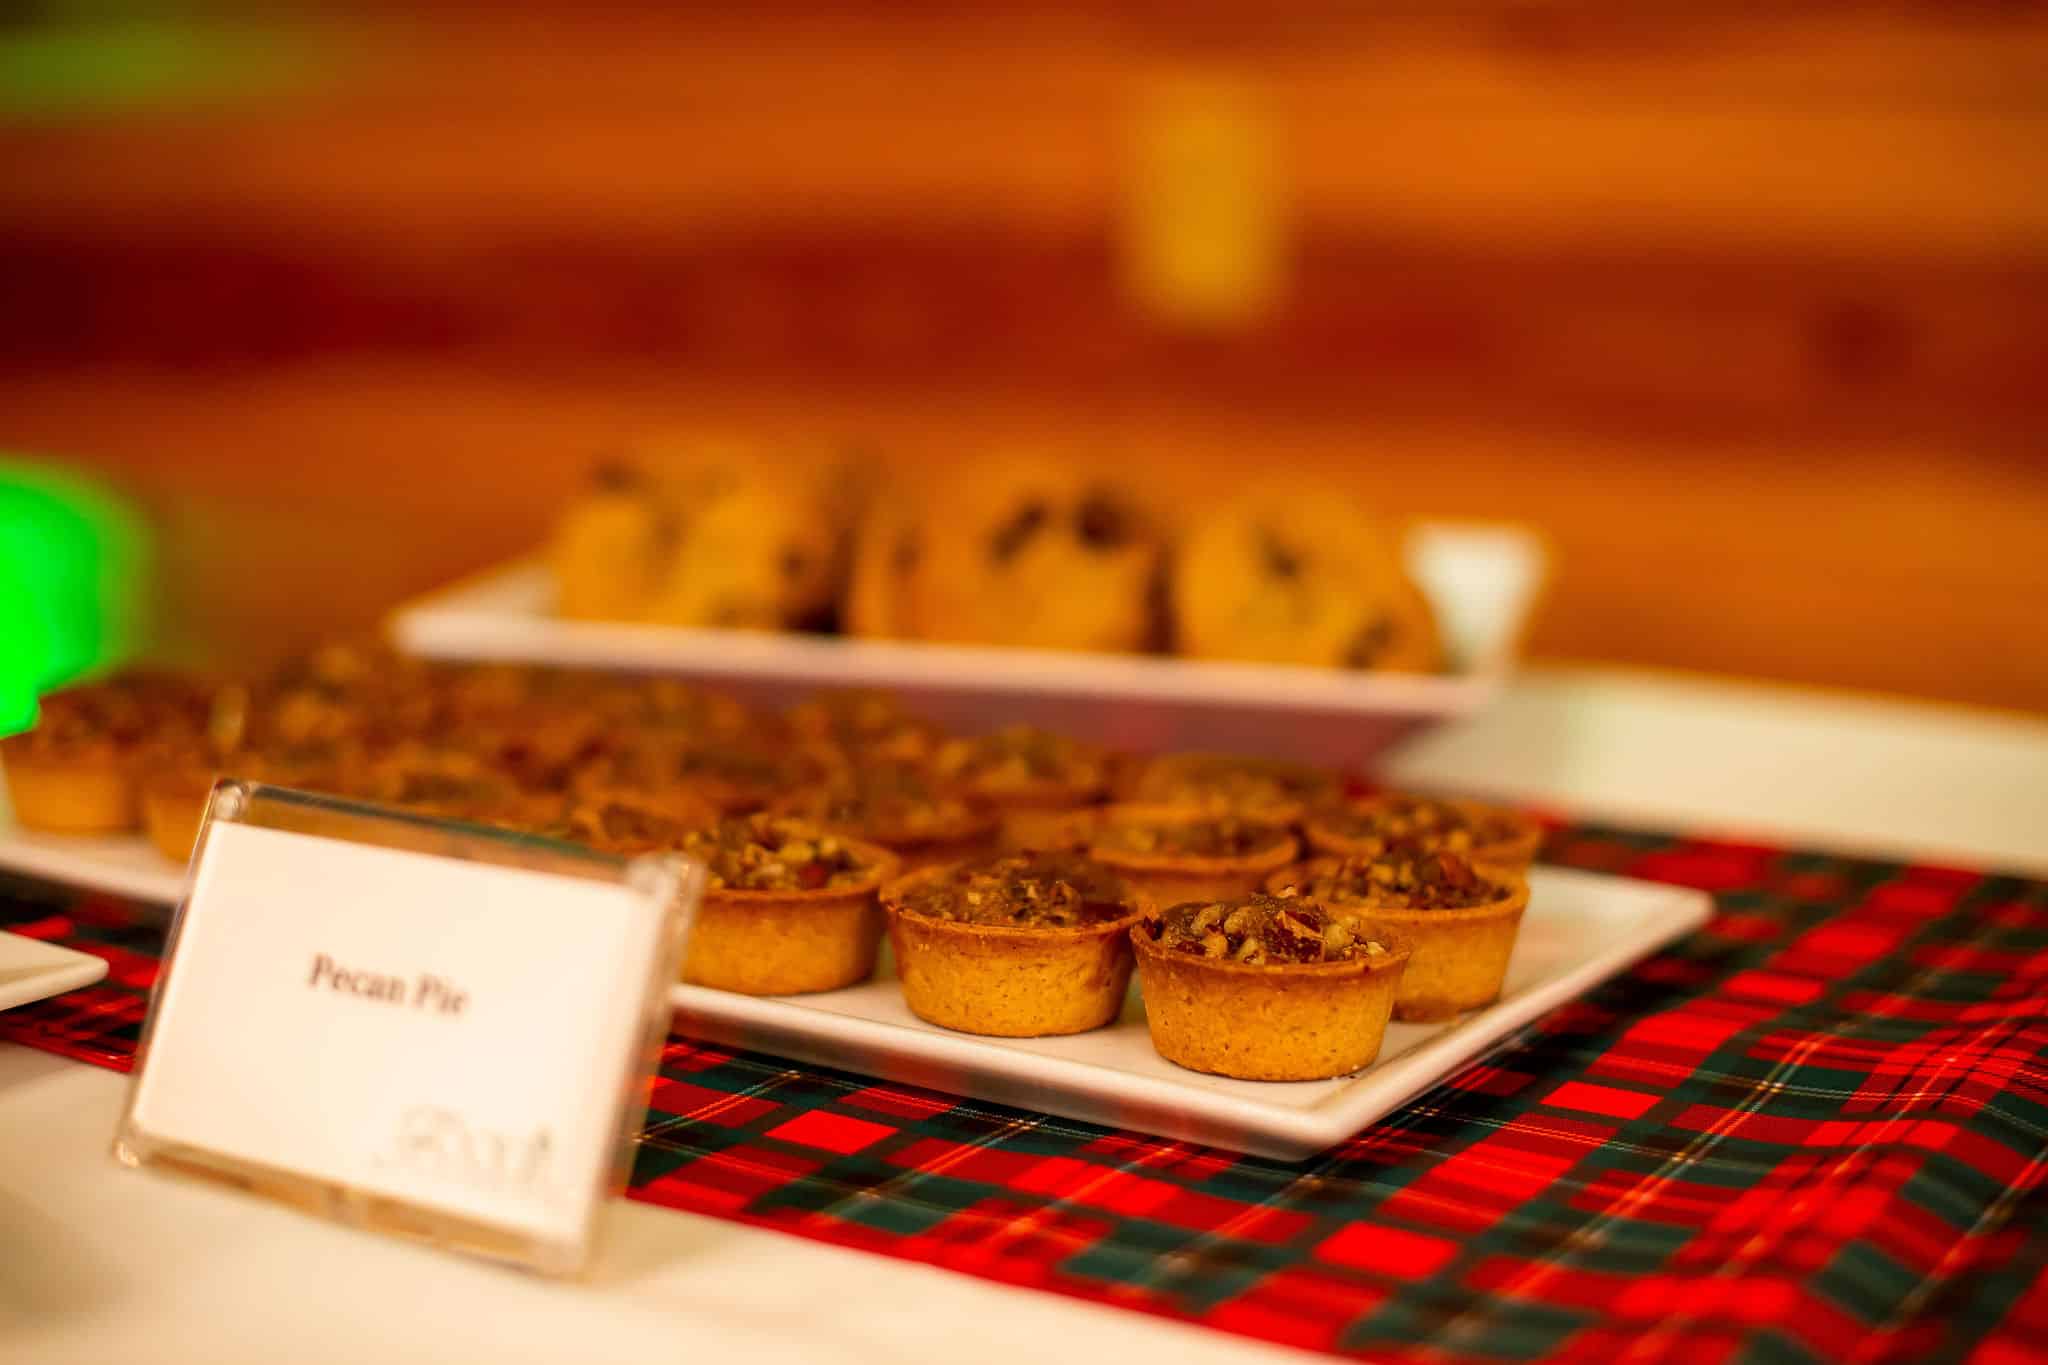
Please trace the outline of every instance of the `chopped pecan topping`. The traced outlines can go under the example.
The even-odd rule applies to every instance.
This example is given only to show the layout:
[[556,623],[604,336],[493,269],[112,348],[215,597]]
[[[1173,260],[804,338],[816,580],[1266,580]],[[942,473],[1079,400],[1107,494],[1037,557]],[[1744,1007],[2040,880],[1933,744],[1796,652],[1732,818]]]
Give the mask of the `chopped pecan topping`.
[[692,834],[701,832],[701,827],[680,821],[648,805],[614,799],[606,799],[579,805],[570,811],[564,824],[548,832],[613,853],[638,854],[681,849]]
[[793,891],[848,887],[859,884],[874,871],[842,838],[804,820],[767,814],[724,820],[710,830],[691,831],[681,840],[680,851],[704,863],[709,873],[708,885],[713,889]]
[[899,703],[885,692],[850,690],[821,693],[790,708],[788,718],[791,728],[807,737],[826,738],[864,737],[885,734],[908,722],[909,718]]
[[728,696],[672,679],[647,679],[632,688],[615,692],[602,699],[608,710],[624,721],[639,721],[661,731],[680,734],[725,735],[742,733],[756,721],[743,704]]
[[465,747],[499,772],[529,790],[559,792],[569,785],[576,772],[600,761],[608,750],[606,736],[582,719],[497,728],[479,727]]
[[1224,816],[1212,818],[1151,822],[1110,819],[1093,835],[1092,846],[1117,852],[1145,855],[1220,858],[1244,858],[1271,851],[1287,839],[1287,832],[1279,826]]
[[659,739],[599,756],[585,770],[587,778],[608,787],[659,790],[672,783],[704,792],[728,807],[756,807],[766,804],[777,793],[819,775],[817,762],[804,767],[808,755],[797,755],[759,742],[692,736],[677,742]]
[[901,908],[928,917],[984,925],[1067,928],[1118,920],[1136,909],[1129,888],[1108,869],[1081,856],[1063,853],[1029,853],[957,866],[914,885],[905,896]]
[[389,784],[378,794],[394,805],[450,810],[487,807],[505,801],[514,790],[509,782],[493,774],[464,770],[456,766],[444,768],[430,767],[401,769],[387,775],[382,781]]
[[1338,961],[1385,954],[1380,943],[1358,938],[1352,930],[1312,901],[1292,894],[1258,895],[1218,902],[1194,902],[1174,906],[1146,924],[1145,933],[1166,949],[1214,960],[1260,965]]
[[[353,642],[337,641],[324,644],[287,664],[280,670],[276,680],[282,687],[305,686],[340,693],[376,680],[392,661],[381,646]],[[442,675],[444,681],[466,676],[471,670],[451,669]]]
[[159,738],[193,738],[202,734],[208,723],[210,700],[205,689],[188,681],[166,675],[132,672],[97,682],[74,686],[43,699],[37,725],[26,741],[31,750],[62,750],[97,744],[128,746]]
[[1138,783],[1135,794],[1139,800],[1171,804],[1197,804],[1219,806],[1243,813],[1325,798],[1336,790],[1336,780],[1330,774],[1305,765],[1273,760],[1204,754],[1175,756],[1150,763]]
[[1484,846],[1514,838],[1518,831],[1513,824],[1496,816],[1473,814],[1455,804],[1418,797],[1400,797],[1326,812],[1320,822],[1330,831],[1348,839],[1375,839],[1384,847],[1406,842],[1430,849],[1441,849],[1464,855]]
[[999,789],[1055,780],[1091,790],[1101,785],[1104,759],[1093,747],[1030,726],[1011,726],[980,738],[952,740],[940,747],[933,758],[934,770],[941,779],[980,788]]
[[1334,905],[1394,909],[1458,909],[1494,904],[1506,893],[1504,888],[1485,877],[1461,855],[1444,849],[1429,849],[1414,843],[1397,843],[1375,856],[1319,860],[1307,865],[1298,886],[1299,894]]
[[878,763],[859,766],[820,786],[811,788],[795,801],[793,809],[818,822],[849,830],[861,837],[888,844],[950,838],[983,822],[984,817],[966,800],[935,785],[923,769],[908,763]]
[[878,692],[849,691],[823,694],[792,707],[785,715],[790,733],[803,740],[835,745],[866,760],[905,762],[925,757],[937,743],[937,733],[932,724],[907,714],[893,698]]
[[275,742],[288,745],[333,743],[353,737],[364,728],[362,708],[341,697],[330,696],[314,690],[297,690],[277,696],[268,712],[268,729]]

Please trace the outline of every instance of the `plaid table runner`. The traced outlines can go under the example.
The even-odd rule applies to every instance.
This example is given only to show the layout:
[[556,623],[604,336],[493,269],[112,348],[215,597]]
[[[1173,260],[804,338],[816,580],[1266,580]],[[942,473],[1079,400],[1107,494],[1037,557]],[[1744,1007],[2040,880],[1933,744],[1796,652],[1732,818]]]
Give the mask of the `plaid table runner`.
[[[2048,1357],[2048,883],[1574,825],[1555,834],[1549,861],[1701,887],[1717,895],[1719,915],[1695,937],[1512,1037],[1478,1065],[1317,1159],[1291,1165],[1066,1121],[670,1038],[633,1173],[631,1197],[1303,1347],[1376,1358],[1599,1360],[1956,1360],[2003,1365]],[[101,985],[0,1016],[0,1036],[120,1069],[129,1064],[161,938],[124,905],[12,880],[0,884],[0,926],[101,953],[112,969]]]

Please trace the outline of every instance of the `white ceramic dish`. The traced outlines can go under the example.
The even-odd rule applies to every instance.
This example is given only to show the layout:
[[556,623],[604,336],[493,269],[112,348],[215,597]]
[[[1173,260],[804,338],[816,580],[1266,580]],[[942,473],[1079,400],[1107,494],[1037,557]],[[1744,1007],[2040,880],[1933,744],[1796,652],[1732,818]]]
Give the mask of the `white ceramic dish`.
[[183,894],[186,868],[167,859],[141,836],[75,837],[25,831],[12,823],[11,817],[0,811],[0,868],[58,883],[101,891],[132,900],[169,905],[175,904]]
[[1169,1064],[1153,1050],[1135,987],[1116,1025],[1072,1037],[1021,1040],[984,1038],[944,1030],[919,1020],[904,1006],[887,955],[874,981],[813,997],[754,998],[683,985],[672,990],[679,1029],[694,1037],[1019,1107],[1290,1160],[1306,1157],[1337,1143],[1463,1067],[1505,1036],[1707,922],[1712,901],[1697,891],[1574,871],[1538,868],[1531,876],[1532,895],[1501,999],[1490,1008],[1439,1024],[1391,1024],[1377,1063],[1354,1076],[1308,1083],[1251,1083],[1196,1073]]
[[83,952],[10,933],[0,932],[0,1011],[94,984],[106,975],[109,967],[104,959]]
[[401,609],[392,620],[393,637],[407,651],[441,658],[536,662],[691,675],[710,680],[760,701],[779,704],[823,687],[876,687],[899,693],[915,709],[963,732],[1019,720],[1136,749],[1206,749],[1261,753],[1356,766],[1418,727],[1475,712],[1495,696],[1513,665],[1522,631],[1544,577],[1545,554],[1534,535],[1512,527],[1423,524],[1410,532],[1404,547],[1410,571],[1436,610],[1456,671],[1442,675],[1370,674],[1331,669],[961,646],[563,620],[553,615],[554,581],[544,566],[526,561],[486,574]]
[[[1509,1033],[1706,923],[1712,900],[1696,891],[1569,870],[1535,868],[1531,896],[1501,999],[1488,1009],[1440,1024],[1391,1024],[1376,1064],[1353,1076],[1305,1084],[1243,1082],[1191,1072],[1166,1062],[1152,1049],[1135,985],[1117,1024],[1088,1034],[1048,1039],[993,1039],[951,1032],[917,1019],[903,1005],[886,948],[875,979],[858,987],[810,996],[760,998],[680,985],[671,992],[679,1029],[694,1037],[971,1097],[1286,1159],[1306,1157],[1349,1136],[1466,1065]],[[185,874],[138,837],[89,839],[29,834],[0,826],[0,867],[141,900],[173,904],[183,893]],[[0,1008],[8,1002],[5,963],[0,957]],[[95,976],[43,992],[74,989]]]

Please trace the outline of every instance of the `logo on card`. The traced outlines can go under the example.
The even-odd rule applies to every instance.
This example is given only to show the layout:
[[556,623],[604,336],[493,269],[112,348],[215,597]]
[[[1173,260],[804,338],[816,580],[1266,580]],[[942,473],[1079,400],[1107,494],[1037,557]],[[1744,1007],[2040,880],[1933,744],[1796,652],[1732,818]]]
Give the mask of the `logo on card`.
[[531,1197],[543,1197],[548,1189],[554,1142],[546,1126],[527,1134],[499,1132],[472,1126],[456,1112],[436,1105],[415,1105],[403,1111],[391,1148],[377,1159],[377,1165],[487,1193]]

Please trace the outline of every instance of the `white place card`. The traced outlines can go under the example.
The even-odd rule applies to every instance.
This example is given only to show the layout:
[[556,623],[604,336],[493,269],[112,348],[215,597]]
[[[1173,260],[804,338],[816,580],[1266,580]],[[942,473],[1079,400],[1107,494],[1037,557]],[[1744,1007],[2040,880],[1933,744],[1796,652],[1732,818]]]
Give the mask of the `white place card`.
[[115,1156],[130,1165],[162,1165],[214,1177],[345,1221],[420,1237],[560,1274],[586,1264],[601,1202],[621,1186],[686,934],[700,889],[701,870],[679,857],[618,860],[535,839],[230,781],[216,791],[150,1009]]

